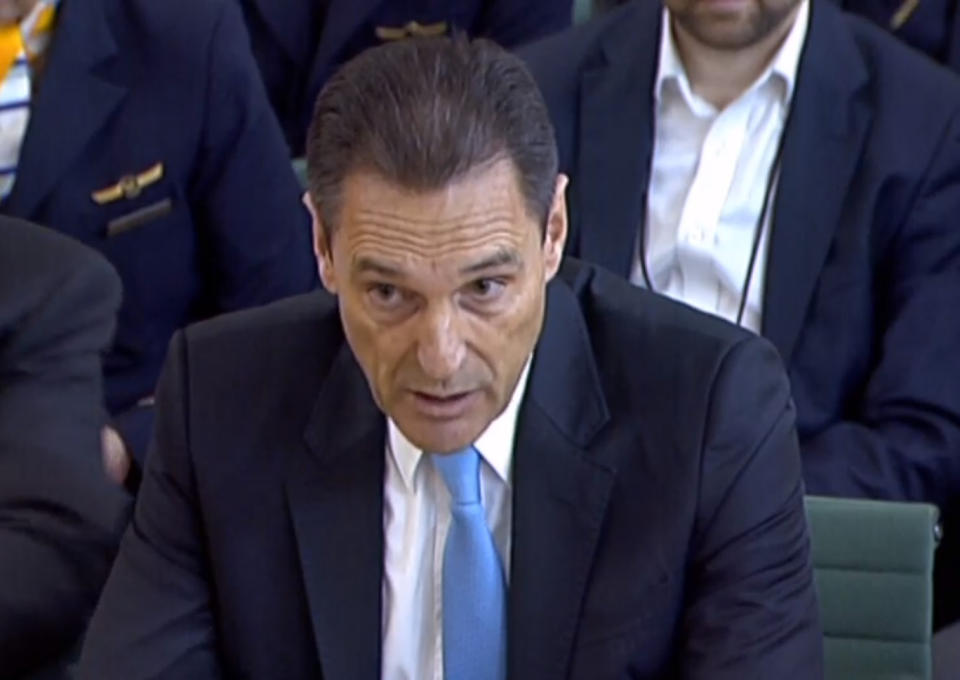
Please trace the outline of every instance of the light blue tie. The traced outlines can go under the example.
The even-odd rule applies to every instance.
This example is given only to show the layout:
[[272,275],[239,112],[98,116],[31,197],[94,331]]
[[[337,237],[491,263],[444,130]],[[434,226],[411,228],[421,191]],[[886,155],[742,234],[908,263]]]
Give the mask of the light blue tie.
[[504,572],[491,534],[487,525],[480,495],[478,451],[472,447],[456,453],[430,456],[435,466],[443,478],[451,495],[451,521],[444,552],[442,584],[444,679],[449,680],[503,680],[506,676],[506,606]]

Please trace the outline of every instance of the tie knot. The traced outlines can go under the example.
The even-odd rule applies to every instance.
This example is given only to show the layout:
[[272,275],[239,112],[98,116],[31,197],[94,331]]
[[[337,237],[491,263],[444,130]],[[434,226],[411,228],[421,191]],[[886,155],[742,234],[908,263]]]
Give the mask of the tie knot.
[[434,454],[431,458],[435,467],[441,475],[449,491],[454,505],[467,505],[480,503],[479,468],[479,455],[475,448],[471,446],[459,452],[444,455]]

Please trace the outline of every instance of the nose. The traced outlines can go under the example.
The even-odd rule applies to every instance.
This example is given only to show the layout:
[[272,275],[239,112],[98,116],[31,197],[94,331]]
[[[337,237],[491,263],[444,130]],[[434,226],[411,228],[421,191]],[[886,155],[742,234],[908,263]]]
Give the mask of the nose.
[[466,353],[466,347],[456,314],[448,303],[425,310],[420,330],[417,354],[420,365],[426,376],[439,382],[447,380],[454,376],[463,363]]

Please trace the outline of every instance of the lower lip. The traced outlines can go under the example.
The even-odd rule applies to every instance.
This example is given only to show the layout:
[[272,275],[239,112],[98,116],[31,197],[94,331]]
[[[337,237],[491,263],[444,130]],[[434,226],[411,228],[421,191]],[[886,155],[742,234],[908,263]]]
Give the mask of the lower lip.
[[455,419],[464,415],[471,405],[475,398],[477,392],[466,392],[453,397],[440,399],[431,397],[419,392],[412,392],[414,400],[417,409],[422,415],[432,419],[441,420]]
[[714,9],[729,11],[741,9],[748,3],[748,0],[702,0],[706,5]]

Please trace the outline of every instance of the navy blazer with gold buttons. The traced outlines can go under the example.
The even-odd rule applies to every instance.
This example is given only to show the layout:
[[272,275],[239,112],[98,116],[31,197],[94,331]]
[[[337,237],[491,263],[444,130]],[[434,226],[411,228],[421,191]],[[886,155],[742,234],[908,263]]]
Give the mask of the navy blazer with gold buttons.
[[308,216],[298,200],[299,188],[287,160],[284,143],[257,74],[239,11],[231,0],[64,0],[32,107],[30,124],[23,145],[16,185],[0,211],[41,223],[74,237],[104,253],[121,275],[125,290],[114,347],[105,360],[106,402],[128,444],[138,453],[144,449],[152,418],[148,404],[172,333],[189,322],[312,289],[316,276],[311,256]]

